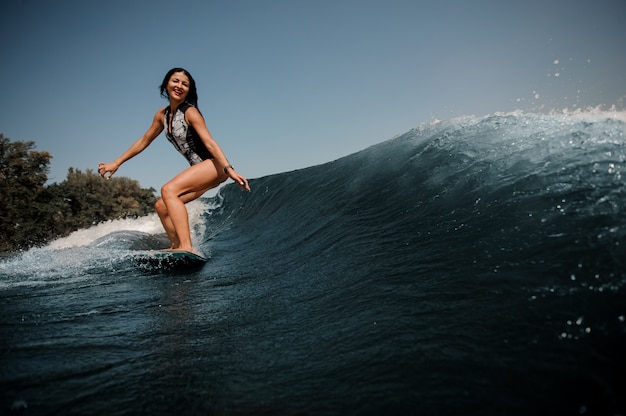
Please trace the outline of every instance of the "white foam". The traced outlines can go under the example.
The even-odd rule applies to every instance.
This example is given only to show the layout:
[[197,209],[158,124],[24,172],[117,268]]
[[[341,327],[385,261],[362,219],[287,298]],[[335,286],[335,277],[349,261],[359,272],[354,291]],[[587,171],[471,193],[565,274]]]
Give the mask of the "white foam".
[[152,214],[147,216],[134,219],[127,219],[113,220],[98,224],[87,229],[83,229],[73,232],[69,236],[60,238],[49,244],[48,248],[54,250],[59,250],[67,248],[86,246],[92,243],[99,238],[117,231],[137,231],[149,234],[157,234],[164,231],[157,214]]
[[[136,231],[152,235],[162,234],[164,231],[160,220],[156,214],[149,215],[135,219],[123,219],[107,221],[93,226],[89,228],[76,231],[65,237],[60,238],[50,243],[47,247],[52,250],[60,250],[73,247],[79,247],[88,246],[98,239],[115,232],[124,231]],[[192,233],[192,239],[202,235],[204,231],[204,225],[202,219],[202,213],[210,207],[207,199],[200,199],[187,204],[187,208],[189,217],[189,222]]]

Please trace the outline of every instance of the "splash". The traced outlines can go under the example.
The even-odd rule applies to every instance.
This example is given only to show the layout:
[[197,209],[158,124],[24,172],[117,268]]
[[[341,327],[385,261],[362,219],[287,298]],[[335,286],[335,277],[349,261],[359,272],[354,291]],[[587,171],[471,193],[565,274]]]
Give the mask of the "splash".
[[[167,247],[168,242],[157,214],[153,214],[135,219],[124,219],[108,221],[86,229],[79,230],[66,237],[60,238],[43,247],[38,247],[4,258],[0,262],[0,290],[17,287],[32,287],[48,285],[67,284],[74,282],[96,282],[104,276],[108,277],[125,273],[134,269],[133,257],[138,250],[147,250]],[[195,200],[187,205],[193,243],[198,246],[202,244],[206,229],[205,214],[207,210],[216,209],[219,202],[219,198]]]
[[[86,229],[76,231],[66,237],[59,238],[48,245],[48,248],[52,250],[58,250],[76,247],[88,246],[103,238],[114,233],[127,231],[144,233],[150,235],[164,234],[163,228],[157,215],[152,214],[136,219],[123,219],[107,221]],[[202,213],[208,208],[206,200],[198,200],[187,204],[190,227],[192,231],[192,239],[197,240],[204,232],[202,220]]]

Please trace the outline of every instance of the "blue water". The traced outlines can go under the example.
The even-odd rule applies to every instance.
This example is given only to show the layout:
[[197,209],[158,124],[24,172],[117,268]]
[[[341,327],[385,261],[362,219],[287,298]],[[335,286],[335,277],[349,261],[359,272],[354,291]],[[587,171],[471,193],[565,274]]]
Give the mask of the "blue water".
[[132,261],[135,251],[165,245],[156,216],[106,223],[41,247],[0,260],[0,395],[2,411],[32,415],[335,415],[396,414],[439,415],[607,415],[626,414],[626,114],[595,111],[572,114],[544,115],[517,113],[427,123],[402,135],[330,163],[252,180],[250,194],[231,186],[189,207],[196,245],[211,259],[203,268],[191,270],[143,269]]

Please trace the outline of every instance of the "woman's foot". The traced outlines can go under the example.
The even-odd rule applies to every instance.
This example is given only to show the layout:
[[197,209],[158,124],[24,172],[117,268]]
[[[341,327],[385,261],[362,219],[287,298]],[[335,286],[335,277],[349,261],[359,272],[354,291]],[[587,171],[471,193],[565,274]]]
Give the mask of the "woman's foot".
[[171,247],[167,249],[161,250],[164,251],[180,251],[189,252],[197,255],[201,257],[204,257],[204,254],[197,250],[193,247],[194,246],[188,248],[178,247]]

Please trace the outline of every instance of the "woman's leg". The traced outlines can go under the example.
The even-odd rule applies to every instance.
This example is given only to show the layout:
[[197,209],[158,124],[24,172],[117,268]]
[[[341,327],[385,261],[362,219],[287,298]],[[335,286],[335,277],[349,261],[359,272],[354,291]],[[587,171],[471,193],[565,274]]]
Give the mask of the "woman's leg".
[[208,190],[217,186],[226,180],[228,176],[224,174],[217,168],[211,159],[190,167],[182,172],[162,187],[161,192],[161,199],[156,203],[155,207],[171,243],[171,248],[189,251],[193,251],[190,235],[187,210],[185,204],[198,198]]
[[[180,247],[180,241],[177,234],[174,226],[171,220],[167,207],[164,202],[163,199],[159,199],[155,204],[155,208],[167,235],[171,243],[170,249],[176,249]],[[201,191],[199,192],[192,192],[181,196],[181,200],[185,203],[190,202],[196,199],[206,191]]]

